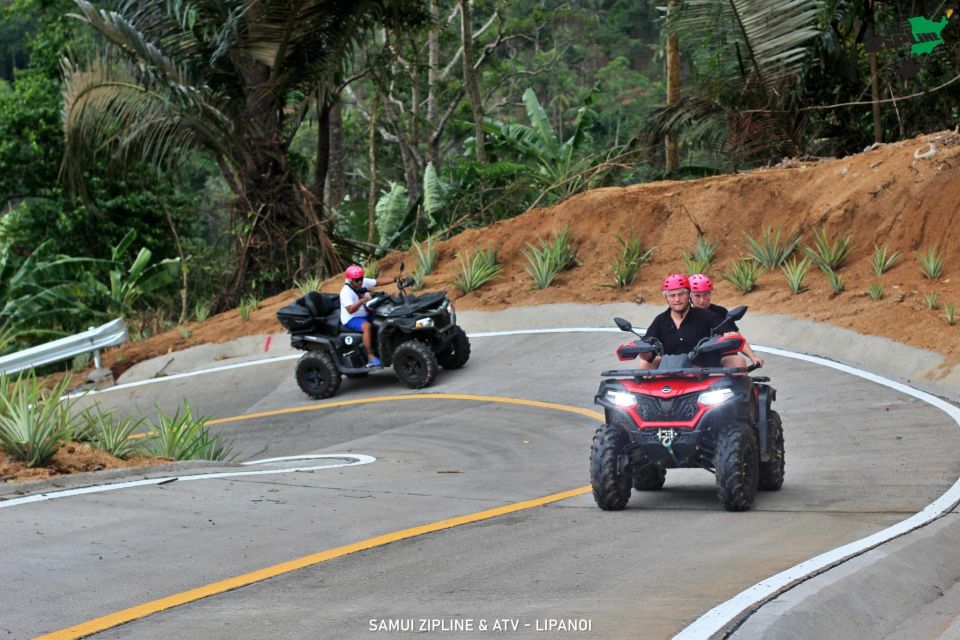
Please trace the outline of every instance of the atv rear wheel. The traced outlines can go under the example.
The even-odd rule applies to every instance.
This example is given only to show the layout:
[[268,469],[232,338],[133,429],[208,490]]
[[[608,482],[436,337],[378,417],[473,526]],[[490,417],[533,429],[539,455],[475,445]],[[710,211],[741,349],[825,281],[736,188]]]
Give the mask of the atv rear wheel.
[[602,510],[622,510],[629,500],[631,489],[631,477],[619,474],[618,463],[620,453],[627,442],[627,436],[618,426],[610,424],[602,424],[596,430],[591,448],[590,463],[591,484],[595,501]]
[[319,399],[330,397],[336,393],[341,383],[341,375],[329,354],[324,351],[310,351],[301,356],[296,369],[296,380],[302,391],[312,398]]
[[772,444],[772,458],[767,462],[761,462],[759,466],[759,474],[758,489],[762,491],[776,491],[781,488],[784,480],[785,464],[785,452],[784,437],[781,419],[777,411],[770,411],[768,434]]
[[633,488],[642,491],[651,491],[660,490],[665,483],[666,469],[652,464],[645,468],[637,475],[633,476]]
[[441,352],[437,354],[437,361],[443,368],[449,370],[458,369],[464,366],[468,360],[471,352],[469,339],[463,329],[458,326],[453,329],[453,337],[447,348]]
[[408,387],[415,389],[423,388],[433,383],[438,371],[438,365],[436,357],[429,346],[416,340],[408,340],[396,347],[393,356],[393,368],[399,380]]
[[759,468],[759,457],[755,434],[749,426],[741,425],[725,429],[719,437],[716,452],[715,467],[717,491],[718,497],[725,508],[730,511],[744,511],[749,509],[753,504],[758,484]]

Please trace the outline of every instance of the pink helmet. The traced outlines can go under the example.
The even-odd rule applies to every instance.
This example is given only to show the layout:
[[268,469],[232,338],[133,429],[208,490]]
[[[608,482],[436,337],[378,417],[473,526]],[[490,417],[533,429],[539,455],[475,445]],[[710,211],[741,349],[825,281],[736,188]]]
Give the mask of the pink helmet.
[[664,292],[682,289],[690,289],[690,283],[685,275],[676,273],[667,276],[663,282],[661,289]]
[[350,266],[346,269],[345,276],[347,281],[355,279],[364,277],[364,271],[362,267],[355,264]]
[[691,293],[707,293],[713,291],[713,284],[709,277],[703,274],[693,274],[689,278],[690,289]]

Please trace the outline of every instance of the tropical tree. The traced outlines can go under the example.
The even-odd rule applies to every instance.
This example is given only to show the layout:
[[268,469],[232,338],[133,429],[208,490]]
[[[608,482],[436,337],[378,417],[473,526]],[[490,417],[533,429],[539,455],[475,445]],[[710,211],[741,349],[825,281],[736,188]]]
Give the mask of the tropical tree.
[[423,9],[413,0],[306,0],[299,2],[236,0],[122,0],[114,11],[100,10],[86,0],[76,0],[77,18],[96,30],[108,43],[101,55],[87,60],[68,59],[64,61],[65,177],[82,191],[87,162],[99,149],[108,148],[113,159],[142,158],[164,167],[199,149],[211,153],[235,196],[234,221],[237,267],[231,289],[235,297],[253,277],[270,290],[288,285],[301,263],[318,263],[329,272],[341,267],[321,205],[290,162],[289,146],[308,109],[311,97],[331,82],[359,34],[378,22],[401,24],[419,21]]

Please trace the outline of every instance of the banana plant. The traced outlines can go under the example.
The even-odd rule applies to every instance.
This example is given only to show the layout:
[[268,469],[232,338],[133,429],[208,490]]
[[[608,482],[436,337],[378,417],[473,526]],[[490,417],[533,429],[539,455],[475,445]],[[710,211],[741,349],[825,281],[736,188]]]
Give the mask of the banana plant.
[[[376,205],[377,223],[380,247],[390,247],[405,234],[409,232],[415,220],[416,208],[411,206],[407,190],[402,184],[391,182],[390,189],[381,196]],[[436,226],[436,214],[441,211],[445,203],[445,186],[439,177],[432,163],[428,163],[423,175],[422,204],[421,209],[426,227],[430,229]]]

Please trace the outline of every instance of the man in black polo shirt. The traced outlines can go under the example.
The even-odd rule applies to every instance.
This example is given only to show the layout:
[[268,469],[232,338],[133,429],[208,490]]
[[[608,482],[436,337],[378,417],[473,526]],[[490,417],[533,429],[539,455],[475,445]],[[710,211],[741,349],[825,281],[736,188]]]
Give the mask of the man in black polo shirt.
[[[671,355],[691,352],[702,338],[710,336],[713,328],[719,325],[723,319],[710,311],[692,306],[690,302],[690,285],[687,278],[681,274],[670,274],[664,281],[661,289],[669,308],[655,317],[648,327],[644,337],[655,337],[663,344],[664,354]],[[739,356],[725,356],[721,366],[740,367],[745,366],[745,361]],[[651,362],[641,358],[638,364],[641,369],[655,369],[659,365],[660,357],[656,355]],[[715,366],[722,363],[705,363],[709,366]]]

